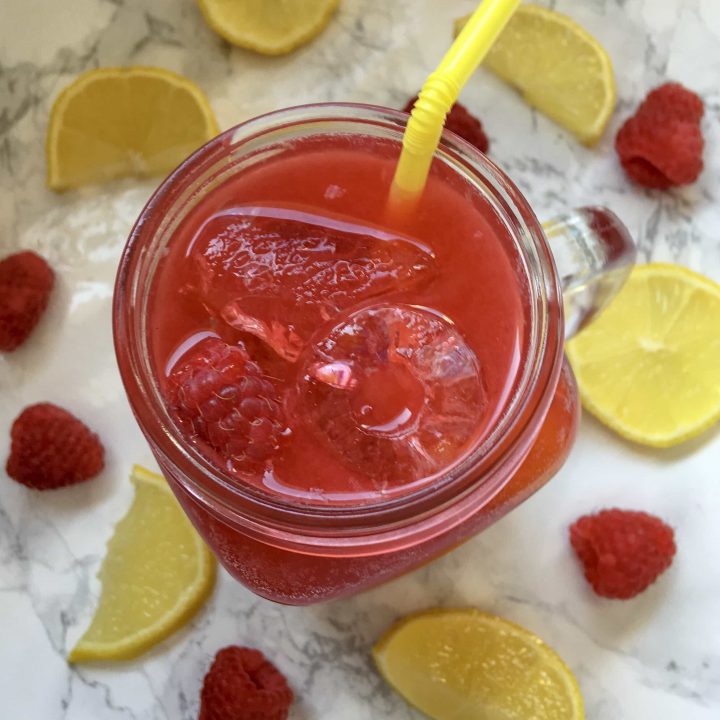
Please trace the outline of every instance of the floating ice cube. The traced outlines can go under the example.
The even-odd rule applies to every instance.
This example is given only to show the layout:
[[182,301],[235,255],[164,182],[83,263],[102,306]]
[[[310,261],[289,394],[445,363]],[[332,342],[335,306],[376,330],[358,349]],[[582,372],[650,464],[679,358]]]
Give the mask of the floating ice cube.
[[318,327],[343,310],[375,296],[405,289],[430,279],[435,271],[434,257],[428,248],[407,237],[331,215],[323,216],[288,208],[242,206],[225,210],[206,221],[194,236],[190,251],[198,269],[198,293],[206,306],[233,327],[261,338],[286,360],[296,361],[304,342]]
[[298,416],[313,427],[318,437],[351,468],[368,476],[378,489],[417,480],[441,472],[459,458],[475,439],[487,403],[480,366],[474,353],[449,319],[427,308],[416,306],[384,303],[370,306],[346,315],[324,337],[314,340],[302,357],[303,374],[298,393]]

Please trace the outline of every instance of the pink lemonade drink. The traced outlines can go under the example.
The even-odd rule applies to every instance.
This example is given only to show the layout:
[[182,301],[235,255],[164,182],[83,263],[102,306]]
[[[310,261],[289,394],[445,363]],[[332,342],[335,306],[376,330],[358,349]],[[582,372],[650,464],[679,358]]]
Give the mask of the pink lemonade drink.
[[544,484],[564,462],[575,436],[579,405],[571,372],[562,362],[563,325],[558,284],[544,235],[521,195],[485,158],[458,139],[446,138],[416,212],[398,222],[388,220],[387,198],[399,152],[403,115],[358,106],[316,106],[279,112],[222,134],[187,161],[157,190],[132,233],[119,271],[115,310],[116,348],[131,404],[164,473],[193,523],[232,575],[259,595],[284,603],[305,604],[353,593],[420,565],[488,526]]

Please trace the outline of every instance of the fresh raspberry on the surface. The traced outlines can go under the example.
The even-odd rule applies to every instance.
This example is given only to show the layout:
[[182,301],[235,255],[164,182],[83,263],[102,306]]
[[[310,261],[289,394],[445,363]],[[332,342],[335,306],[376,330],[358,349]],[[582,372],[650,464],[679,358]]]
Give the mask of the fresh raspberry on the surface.
[[[465,106],[456,101],[447,116],[445,124],[445,128],[453,132],[461,137],[484,153],[487,153],[489,149],[489,141],[479,120],[467,110]],[[403,110],[410,113],[418,97],[414,96],[406,105]]]
[[629,599],[641,593],[659,577],[671,564],[676,551],[673,529],[656,517],[644,512],[611,509],[579,518],[570,528],[570,542],[583,566],[585,577],[599,596],[617,599]]
[[22,484],[37,490],[49,490],[85,481],[97,475],[104,468],[104,449],[98,437],[83,422],[67,411],[51,403],[40,403],[26,408],[14,421],[11,431],[11,452],[6,465],[7,474]]
[[658,124],[641,116],[636,116],[627,121],[618,133],[615,146],[624,169],[633,180],[647,187],[664,189],[674,186],[688,184],[696,180],[703,168],[702,152],[704,143],[701,131],[698,125],[684,121],[673,121],[666,124]]
[[293,693],[282,674],[258,650],[239,646],[230,646],[219,650],[203,682],[199,720],[286,720],[290,706],[293,700]]
[[43,258],[31,251],[24,251],[9,256],[0,261],[0,351],[11,351],[23,344],[36,326],[47,306],[49,297],[54,281],[54,273]]
[[251,360],[244,346],[228,344],[218,338],[208,338],[197,345],[173,371],[168,379],[170,412],[191,435],[207,443],[238,469],[249,469],[269,459],[277,449],[283,428],[280,419],[282,414],[273,383],[263,375],[261,368]]
[[624,123],[616,136],[615,147],[623,167],[630,178],[646,187],[665,189],[694,182],[703,170],[702,156],[704,144],[700,123],[703,112],[703,104],[699,97],[676,83],[668,83],[650,92],[635,114]]
[[677,120],[699,124],[704,114],[704,105],[702,99],[695,93],[687,89],[678,83],[668,82],[656,88],[649,93],[638,109],[637,114],[646,116],[650,115],[664,121]]

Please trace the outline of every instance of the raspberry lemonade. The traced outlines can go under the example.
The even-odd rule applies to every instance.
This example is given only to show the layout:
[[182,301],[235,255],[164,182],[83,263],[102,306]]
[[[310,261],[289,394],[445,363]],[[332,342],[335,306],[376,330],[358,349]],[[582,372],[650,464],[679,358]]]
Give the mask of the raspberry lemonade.
[[116,343],[121,370],[136,415],[178,499],[230,573],[258,594],[281,602],[303,604],[348,594],[394,576],[439,555],[503,515],[547,481],[567,457],[576,430],[578,405],[573,376],[562,364],[562,322],[557,283],[545,240],[532,213],[509,181],[470,147],[447,137],[416,212],[399,222],[388,222],[387,197],[398,155],[403,116],[375,109],[349,106],[317,106],[286,111],[250,122],[215,139],[178,169],[154,195],[130,238],[119,272],[115,310]]
[[497,230],[481,211],[433,177],[418,214],[399,232],[382,225],[394,160],[372,149],[349,149],[345,140],[327,140],[321,150],[297,144],[289,157],[269,161],[232,179],[201,201],[177,232],[157,277],[149,307],[152,358],[170,410],[188,437],[210,458],[240,481],[303,501],[366,503],[407,491],[448,468],[488,433],[511,392],[524,345],[523,296]]

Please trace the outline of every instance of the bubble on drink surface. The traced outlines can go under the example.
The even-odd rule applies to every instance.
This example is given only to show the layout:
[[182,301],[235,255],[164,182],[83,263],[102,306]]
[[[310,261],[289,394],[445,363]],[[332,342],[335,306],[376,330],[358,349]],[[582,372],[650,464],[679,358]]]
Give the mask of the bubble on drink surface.
[[295,209],[259,206],[240,206],[224,210],[205,221],[195,234],[189,250],[198,270],[196,291],[207,308],[232,327],[260,338],[285,359],[294,362],[299,356],[306,341],[318,327],[345,309],[377,296],[402,291],[427,281],[435,275],[435,261],[431,250],[413,239],[334,215],[320,215]]
[[408,483],[441,472],[460,458],[476,439],[487,402],[480,366],[476,356],[451,320],[425,307],[382,303],[370,306],[348,314],[325,335],[313,341],[303,356],[302,374],[298,391],[298,416],[311,425],[318,438],[337,454],[348,467],[367,476],[377,489]]
[[345,196],[347,191],[346,189],[338,185],[334,184],[329,184],[326,189],[324,193],[324,198],[327,200],[332,200],[339,199]]

